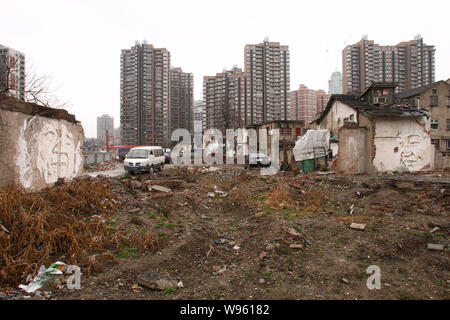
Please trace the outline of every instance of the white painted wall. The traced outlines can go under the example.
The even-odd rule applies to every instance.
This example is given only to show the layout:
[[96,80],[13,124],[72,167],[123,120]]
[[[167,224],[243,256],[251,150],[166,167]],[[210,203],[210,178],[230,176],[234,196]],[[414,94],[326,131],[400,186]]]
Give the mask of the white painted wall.
[[376,126],[374,142],[375,142],[376,152],[373,162],[374,167],[380,171],[415,171],[424,170],[428,165],[432,170],[434,167],[434,162],[432,158],[433,146],[432,147],[429,131],[429,120],[422,120],[422,125],[414,118],[397,119],[393,120],[385,119],[376,119]]
[[356,122],[357,112],[358,111],[339,101],[335,101],[326,116],[321,122],[318,127],[318,129],[328,129],[332,131],[332,135],[337,134],[338,129],[343,126],[345,118],[349,118],[352,114]]

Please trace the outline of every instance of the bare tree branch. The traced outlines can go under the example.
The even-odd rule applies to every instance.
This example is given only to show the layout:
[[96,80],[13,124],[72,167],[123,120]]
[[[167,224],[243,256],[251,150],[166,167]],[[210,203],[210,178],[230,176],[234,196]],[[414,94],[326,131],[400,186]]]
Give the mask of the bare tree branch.
[[15,57],[6,54],[0,56],[0,94],[13,95],[13,91],[23,91],[24,98],[26,102],[34,103],[40,105],[53,108],[65,108],[68,104],[60,100],[55,94],[56,89],[50,89],[51,80],[49,76],[41,76],[37,74],[33,66],[27,69],[27,71],[24,76],[25,85],[23,90],[19,86],[16,76],[17,73],[20,73],[18,59]]

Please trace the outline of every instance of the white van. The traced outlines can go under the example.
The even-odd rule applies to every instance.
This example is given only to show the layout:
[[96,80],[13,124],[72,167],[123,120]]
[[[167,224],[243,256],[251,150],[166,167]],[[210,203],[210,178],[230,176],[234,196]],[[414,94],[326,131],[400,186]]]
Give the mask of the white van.
[[130,149],[124,161],[124,170],[129,173],[140,172],[152,172],[157,168],[160,172],[164,165],[165,160],[164,153],[162,147],[156,146],[147,146],[145,147],[138,147]]

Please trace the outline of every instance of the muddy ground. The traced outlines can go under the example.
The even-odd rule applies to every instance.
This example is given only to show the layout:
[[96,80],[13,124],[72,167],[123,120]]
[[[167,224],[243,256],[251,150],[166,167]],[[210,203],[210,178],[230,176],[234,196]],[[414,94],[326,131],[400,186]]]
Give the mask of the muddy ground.
[[[150,175],[139,175],[108,179],[119,199],[118,207],[108,219],[107,223],[112,233],[121,230],[130,234],[151,231],[155,234],[155,253],[125,246],[113,258],[103,259],[101,254],[97,255],[96,268],[82,268],[81,289],[73,290],[46,287],[50,299],[444,299],[450,299],[449,219],[450,205],[450,175],[445,172],[411,175],[340,175],[333,173],[311,173],[307,175],[281,172],[274,176],[261,176],[258,169],[248,170],[238,167],[172,168]],[[378,265],[381,271],[381,289],[369,290],[366,283],[369,276],[366,271],[370,265]],[[444,244],[444,250],[428,250],[427,243]],[[366,224],[364,231],[350,228],[351,222]],[[165,186],[173,191],[156,190],[152,185]]]

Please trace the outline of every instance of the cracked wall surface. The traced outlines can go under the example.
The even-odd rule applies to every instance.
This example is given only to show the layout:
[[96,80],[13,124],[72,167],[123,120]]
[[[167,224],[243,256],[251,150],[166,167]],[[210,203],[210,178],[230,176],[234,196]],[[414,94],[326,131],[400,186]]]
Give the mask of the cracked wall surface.
[[82,153],[81,148],[84,142],[84,136],[82,127],[78,122],[65,119],[50,118],[12,110],[5,110],[0,103],[0,187],[12,183],[18,183],[27,189],[38,190],[54,183],[60,178],[71,179],[82,174]]

